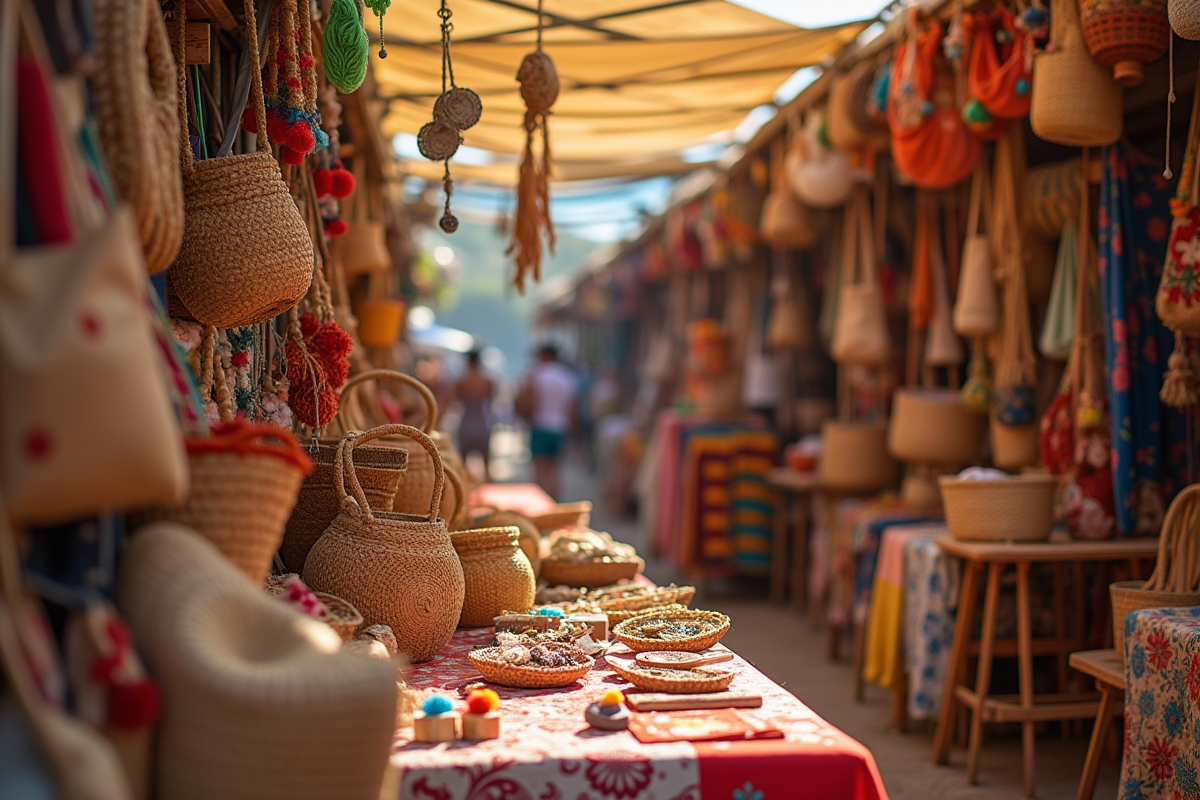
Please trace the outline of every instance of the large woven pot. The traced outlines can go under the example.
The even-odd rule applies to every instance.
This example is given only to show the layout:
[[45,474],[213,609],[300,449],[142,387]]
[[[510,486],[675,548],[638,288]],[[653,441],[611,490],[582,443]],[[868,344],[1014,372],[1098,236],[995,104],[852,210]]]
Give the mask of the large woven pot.
[[536,581],[533,568],[519,546],[520,530],[515,527],[496,527],[468,530],[451,533],[451,542],[461,561],[465,585],[465,596],[458,627],[486,627],[492,625],[495,617],[506,611],[524,612],[533,605],[536,592]]
[[955,539],[974,541],[1043,541],[1049,538],[1052,530],[1055,498],[1059,482],[1054,476],[1022,476],[999,480],[965,480],[950,475],[939,478],[948,529]]
[[273,426],[253,425],[243,419],[217,426],[210,438],[187,440],[192,490],[180,506],[149,509],[138,517],[141,522],[170,521],[185,525],[206,537],[256,585],[260,585],[268,572],[283,535],[285,524],[295,504],[301,481],[312,470],[312,463],[289,430]]
[[1122,132],[1123,112],[1121,86],[1114,81],[1110,70],[1093,60],[1084,45],[1076,0],[1051,0],[1051,46],[1034,54],[1030,123],[1034,134],[1047,141],[1068,146],[1107,146],[1118,140]]
[[[279,552],[288,570],[301,573],[309,551],[337,515],[341,504],[341,497],[334,483],[335,461],[340,442],[320,444],[314,458],[314,469],[301,485],[295,508],[288,520],[283,541]],[[409,456],[407,450],[377,446],[366,446],[357,449],[355,472],[371,509],[389,512],[392,508],[395,492],[402,473],[407,467]]]
[[905,387],[895,391],[888,433],[888,451],[895,458],[902,461],[965,466],[978,458],[985,427],[985,418],[971,413],[963,406],[958,391]]
[[[432,440],[418,429],[402,425],[386,425],[360,434],[352,433],[342,442],[335,466],[335,484],[343,501],[340,512],[308,554],[302,577],[308,587],[344,598],[359,610],[367,624],[384,623],[392,628],[400,650],[416,663],[430,660],[451,639],[462,611],[465,588],[463,570],[443,520],[437,517],[444,481],[441,459]],[[357,447],[386,435],[408,437],[419,443],[434,465],[434,481],[423,516],[372,510],[355,474],[353,455]]]
[[[171,286],[181,302],[197,321],[220,328],[241,327],[267,321],[293,306],[307,293],[314,267],[312,241],[264,135],[256,137],[257,152],[195,161],[187,134],[187,95],[181,92],[179,105],[184,204],[184,228],[182,245],[170,273]],[[251,102],[259,132],[267,129],[260,70],[251,69]],[[177,13],[176,58],[182,87],[186,83],[183,36],[184,16],[182,5]],[[255,30],[255,0],[244,0],[246,29]],[[246,38],[249,62],[259,64],[256,37]]]
[[1171,33],[1168,17],[1166,0],[1079,0],[1079,13],[1084,40],[1092,57],[1097,63],[1113,67],[1113,79],[1122,86],[1134,86],[1142,83],[1144,76],[1144,65],[1157,60],[1166,54]]
[[824,443],[820,469],[821,486],[838,491],[847,492],[874,493],[895,485],[898,477],[898,466],[887,450],[887,424],[883,422],[852,422],[837,420],[826,420],[822,427]]

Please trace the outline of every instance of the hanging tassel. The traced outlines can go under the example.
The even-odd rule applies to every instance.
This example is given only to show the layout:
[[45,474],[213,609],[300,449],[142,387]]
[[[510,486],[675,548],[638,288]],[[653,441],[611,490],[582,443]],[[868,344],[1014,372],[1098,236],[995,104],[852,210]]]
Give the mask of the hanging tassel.
[[1176,346],[1168,361],[1168,369],[1160,394],[1160,398],[1164,404],[1170,407],[1182,409],[1197,403],[1196,374],[1186,341],[1181,333],[1176,332]]

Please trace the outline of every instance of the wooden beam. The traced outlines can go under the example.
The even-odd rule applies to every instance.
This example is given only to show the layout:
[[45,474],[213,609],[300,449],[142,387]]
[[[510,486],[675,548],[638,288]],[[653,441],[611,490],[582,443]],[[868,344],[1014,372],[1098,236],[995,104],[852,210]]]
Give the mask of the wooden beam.
[[211,61],[211,25],[206,22],[194,22],[188,19],[185,37],[185,64],[190,65],[208,65]]
[[187,0],[187,15],[189,19],[202,20],[207,20],[216,24],[223,30],[233,30],[240,25],[227,6],[225,0]]

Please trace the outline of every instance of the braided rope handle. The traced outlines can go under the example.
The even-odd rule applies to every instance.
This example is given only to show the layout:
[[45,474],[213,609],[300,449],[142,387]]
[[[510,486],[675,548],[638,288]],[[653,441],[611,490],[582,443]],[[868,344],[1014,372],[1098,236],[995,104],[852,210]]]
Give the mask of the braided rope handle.
[[[357,516],[364,517],[371,523],[375,517],[357,477],[353,461],[353,449],[367,442],[389,435],[400,435],[413,439],[429,453],[434,467],[434,483],[428,517],[429,522],[437,521],[440,509],[446,474],[440,453],[431,438],[419,429],[406,425],[383,425],[364,432],[349,431],[339,443],[334,462],[334,484],[340,494],[343,508],[351,498],[357,502]],[[350,480],[350,492],[346,487],[346,475],[348,471]]]

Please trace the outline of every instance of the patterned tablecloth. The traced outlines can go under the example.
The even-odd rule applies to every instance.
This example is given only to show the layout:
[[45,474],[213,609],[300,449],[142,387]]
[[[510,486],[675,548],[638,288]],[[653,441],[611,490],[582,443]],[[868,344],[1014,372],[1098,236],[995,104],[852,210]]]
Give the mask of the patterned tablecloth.
[[[400,729],[392,761],[401,769],[400,799],[405,800],[815,800],[887,800],[872,754],[863,746],[827,722],[739,657],[729,664],[738,673],[730,689],[757,692],[764,697],[764,707],[749,712],[785,732],[784,739],[733,742],[641,744],[628,732],[604,733],[591,730],[583,721],[584,708],[609,688],[627,688],[602,659],[582,681],[564,689],[524,690],[495,687],[502,699],[502,738],[490,742],[430,745],[411,742],[411,729]],[[464,654],[492,637],[488,630],[460,631],[433,661],[413,667],[410,683],[418,688],[441,688],[461,698],[472,685],[482,681]]]
[[1177,609],[1152,609],[1130,613],[1125,622],[1126,647],[1125,748],[1119,793],[1121,800],[1189,800],[1200,797],[1200,607]]

